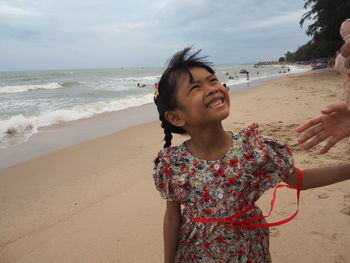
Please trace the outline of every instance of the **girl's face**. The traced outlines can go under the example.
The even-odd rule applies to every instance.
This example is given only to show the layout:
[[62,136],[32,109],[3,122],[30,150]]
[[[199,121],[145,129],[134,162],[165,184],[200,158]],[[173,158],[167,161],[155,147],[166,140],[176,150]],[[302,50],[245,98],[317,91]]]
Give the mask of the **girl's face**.
[[193,81],[191,83],[189,74],[184,73],[180,75],[176,92],[176,98],[178,106],[178,110],[181,117],[185,120],[185,129],[187,125],[194,127],[202,127],[215,122],[220,122],[229,115],[229,111],[230,101],[228,93],[224,86],[221,84],[216,76],[210,73],[204,68],[197,67],[189,69],[193,77]]

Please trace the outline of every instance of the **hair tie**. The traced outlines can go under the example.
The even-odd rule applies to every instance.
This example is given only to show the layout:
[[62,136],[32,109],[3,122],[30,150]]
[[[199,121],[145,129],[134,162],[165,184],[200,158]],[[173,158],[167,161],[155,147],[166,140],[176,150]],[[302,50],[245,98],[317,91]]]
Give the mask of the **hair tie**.
[[158,83],[155,83],[154,87],[155,85],[154,98],[154,102],[156,103],[158,99],[159,94],[158,87]]

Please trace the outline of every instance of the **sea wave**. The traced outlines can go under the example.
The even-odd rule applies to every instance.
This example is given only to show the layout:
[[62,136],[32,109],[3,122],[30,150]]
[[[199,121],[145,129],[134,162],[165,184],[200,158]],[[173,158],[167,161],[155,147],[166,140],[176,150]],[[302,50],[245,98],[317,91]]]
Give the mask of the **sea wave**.
[[162,75],[156,75],[152,76],[136,77],[131,77],[121,78],[115,79],[118,81],[140,81],[138,82],[147,81],[158,81],[161,76]]
[[60,86],[65,87],[69,87],[77,85],[80,85],[81,83],[77,81],[69,81],[65,82],[59,83]]
[[[25,134],[27,135],[22,137],[26,140],[33,134],[37,132],[39,128],[61,123],[68,122],[91,117],[98,114],[116,111],[153,102],[153,94],[148,94],[137,97],[127,97],[122,99],[92,103],[83,105],[77,105],[69,109],[62,109],[39,113],[35,115],[27,116],[20,114],[4,120],[0,120],[0,148],[4,148],[8,146],[7,142],[10,138],[19,134]],[[22,143],[22,141],[17,143]]]
[[301,66],[297,65],[289,65],[290,71],[285,73],[265,74],[263,73],[259,75],[250,76],[249,80],[246,79],[246,74],[242,75],[242,74],[239,75],[240,77],[236,79],[229,80],[224,83],[229,86],[233,86],[248,83],[250,83],[254,81],[258,81],[273,78],[280,77],[284,75],[286,75],[300,73],[310,70],[310,67]]
[[65,86],[55,82],[51,82],[53,83],[41,84],[24,85],[20,85],[6,86],[0,87],[0,94],[16,93],[23,92],[31,91],[36,90],[49,90],[62,88]]

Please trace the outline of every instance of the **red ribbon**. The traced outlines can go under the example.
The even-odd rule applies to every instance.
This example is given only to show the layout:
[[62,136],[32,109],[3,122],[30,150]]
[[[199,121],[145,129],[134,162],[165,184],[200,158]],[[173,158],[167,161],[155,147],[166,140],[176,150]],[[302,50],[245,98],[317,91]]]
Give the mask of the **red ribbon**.
[[[249,229],[268,227],[280,225],[288,222],[295,218],[298,213],[299,209],[300,190],[302,183],[302,171],[296,167],[295,169],[297,172],[298,177],[297,188],[287,185],[283,184],[276,186],[273,193],[273,197],[270,203],[270,210],[267,216],[259,216],[250,218],[246,220],[241,221],[231,220],[237,218],[238,218],[252,210],[254,208],[254,204],[245,209],[239,213],[223,219],[210,219],[190,217],[192,220],[203,223],[208,223],[217,222],[222,224],[226,227],[232,228]],[[269,217],[272,211],[275,204],[276,199],[276,195],[277,189],[281,188],[286,187],[292,189],[297,190],[297,209],[295,213],[291,216],[285,219],[276,222],[261,224],[253,224],[249,225],[247,224],[261,219]]]

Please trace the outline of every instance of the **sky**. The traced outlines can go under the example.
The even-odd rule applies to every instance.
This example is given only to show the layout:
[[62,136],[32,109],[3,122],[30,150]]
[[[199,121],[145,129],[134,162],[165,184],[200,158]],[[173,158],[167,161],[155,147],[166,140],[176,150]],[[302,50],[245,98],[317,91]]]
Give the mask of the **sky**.
[[62,69],[164,66],[169,58],[176,52],[187,46],[192,46],[196,50],[201,49],[203,55],[208,55],[208,60],[217,65],[231,65],[276,60],[288,51],[294,51],[310,39],[305,33],[307,22],[302,29],[298,23],[305,12],[303,0],[282,1],[278,0],[150,0],[20,0],[4,1],[0,0],[0,71],[15,70]]

